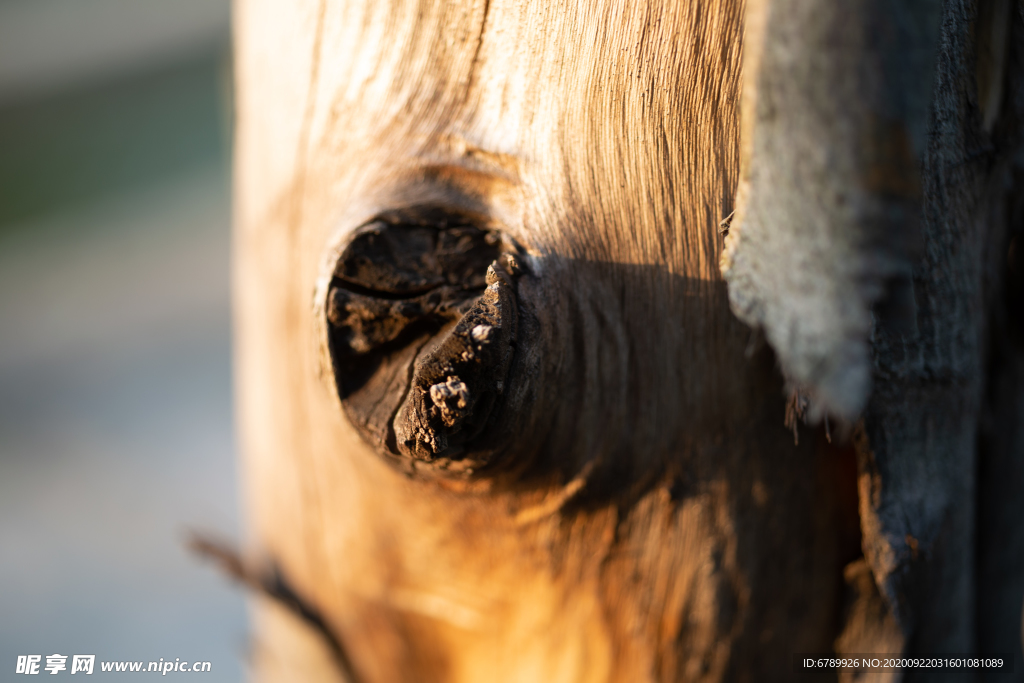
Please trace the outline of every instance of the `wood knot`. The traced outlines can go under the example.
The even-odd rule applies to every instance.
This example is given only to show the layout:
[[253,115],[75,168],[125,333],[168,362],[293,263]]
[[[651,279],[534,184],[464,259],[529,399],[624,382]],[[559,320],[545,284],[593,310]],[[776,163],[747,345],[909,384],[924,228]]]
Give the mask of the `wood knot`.
[[493,450],[482,444],[508,382],[509,369],[515,352],[518,311],[515,281],[524,272],[511,244],[478,217],[432,209],[417,209],[381,216],[356,230],[338,260],[328,295],[326,310],[336,383],[346,413],[365,439],[389,460],[416,470],[415,463],[453,475],[474,473],[491,462]]

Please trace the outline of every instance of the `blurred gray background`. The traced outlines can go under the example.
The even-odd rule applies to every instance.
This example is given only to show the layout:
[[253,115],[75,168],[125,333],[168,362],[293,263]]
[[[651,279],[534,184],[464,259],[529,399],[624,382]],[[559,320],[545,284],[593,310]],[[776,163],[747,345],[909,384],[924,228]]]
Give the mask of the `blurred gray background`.
[[[96,654],[98,660],[211,660],[214,669],[203,680],[239,681],[247,644],[242,593],[183,548],[187,528],[211,529],[237,537],[238,519],[232,426],[229,285],[230,170],[230,93],[229,0],[0,0],[0,680],[13,680],[18,654]],[[101,675],[98,664],[94,680],[132,680],[131,674]]]

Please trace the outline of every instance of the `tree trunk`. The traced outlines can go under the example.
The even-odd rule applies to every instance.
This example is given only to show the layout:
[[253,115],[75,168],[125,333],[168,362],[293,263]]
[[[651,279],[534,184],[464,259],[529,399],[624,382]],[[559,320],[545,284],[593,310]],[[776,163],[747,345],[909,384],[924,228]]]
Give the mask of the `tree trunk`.
[[1024,577],[1024,327],[1020,235],[1024,225],[1024,172],[1013,162],[1024,128],[1024,5],[1004,0],[883,3],[848,0],[568,4],[471,0],[239,0],[236,4],[237,129],[235,294],[239,415],[249,530],[244,575],[256,577],[254,675],[260,681],[680,681],[838,679],[833,669],[795,673],[795,655],[991,653],[1020,657]]

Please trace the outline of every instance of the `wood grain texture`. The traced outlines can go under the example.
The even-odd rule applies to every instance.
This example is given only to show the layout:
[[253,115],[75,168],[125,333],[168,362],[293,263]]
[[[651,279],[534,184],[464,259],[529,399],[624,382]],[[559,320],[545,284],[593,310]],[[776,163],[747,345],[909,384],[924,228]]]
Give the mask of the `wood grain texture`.
[[[266,2],[247,0],[237,6],[239,104],[236,284],[240,413],[253,541],[342,635],[366,680],[715,680],[763,670],[789,671],[789,652],[773,645],[781,640],[811,652],[830,649],[839,601],[841,563],[828,530],[832,504],[820,490],[813,447],[794,448],[782,424],[781,388],[769,355],[747,360],[748,332],[731,316],[718,270],[718,222],[731,211],[738,160],[736,141],[741,9],[738,4],[657,6],[643,4]],[[521,424],[520,449],[531,452],[534,467],[513,481],[460,490],[407,478],[381,462],[343,416],[326,351],[326,280],[347,233],[381,211],[433,201],[488,215],[528,249],[532,279],[520,283],[519,296],[535,329],[530,347],[517,356],[525,401],[540,404]]]
[[[784,425],[784,382],[771,349],[753,344],[750,330],[733,315],[720,267],[723,248],[718,224],[731,213],[740,173],[741,68],[745,12],[742,2],[511,2],[504,0],[235,0],[237,106],[235,272],[237,382],[251,558],[272,563],[342,644],[361,681],[651,681],[790,680],[794,652],[827,652],[869,627],[876,642],[965,643],[957,628],[935,631],[947,640],[917,640],[921,598],[903,600],[898,582],[918,565],[881,562],[914,498],[897,496],[902,463],[928,468],[920,429],[899,431],[914,448],[886,440],[887,420],[903,415],[884,400],[909,394],[895,382],[868,404],[859,520],[853,450],[829,446],[818,432],[796,445]],[[434,478],[390,465],[344,412],[329,341],[334,320],[347,320],[329,297],[338,263],[355,232],[382,214],[428,205],[479,216],[522,248],[523,272],[516,281],[517,344],[500,413],[491,424],[507,449],[505,470],[465,479]],[[952,332],[966,380],[951,384],[949,400],[967,402],[937,463],[936,526],[910,528],[925,543],[971,544],[973,458],[980,340]],[[257,680],[337,680],[326,645],[278,606],[257,602]],[[935,202],[926,247],[963,266],[964,290],[949,290],[959,306],[980,306],[969,324],[984,323],[975,252],[940,242],[966,239],[961,223],[937,221]],[[960,589],[973,573],[941,562],[931,590]],[[964,180],[936,173],[926,197],[961,193]],[[948,2],[944,40],[958,46],[965,20]],[[930,262],[913,279],[941,284],[947,261]],[[957,593],[943,619],[960,617],[975,604]],[[856,315],[869,317],[873,296],[859,295]],[[871,490],[870,466],[883,471],[881,492]],[[929,426],[924,396],[912,424]],[[876,380],[891,354],[877,345]],[[768,335],[785,366],[786,341]],[[858,520],[870,551],[861,558]],[[871,331],[856,317],[857,336]]]

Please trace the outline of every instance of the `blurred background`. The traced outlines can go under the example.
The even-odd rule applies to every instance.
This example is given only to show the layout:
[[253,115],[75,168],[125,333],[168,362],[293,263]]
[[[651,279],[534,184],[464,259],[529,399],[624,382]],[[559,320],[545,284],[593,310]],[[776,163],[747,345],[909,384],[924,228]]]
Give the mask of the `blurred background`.
[[99,660],[211,660],[214,673],[205,680],[240,681],[247,642],[242,592],[184,549],[185,531],[193,527],[238,535],[231,397],[229,274],[231,94],[229,0],[0,0],[0,671],[2,680],[11,680],[18,654],[75,654],[96,654],[96,680],[126,678],[99,673]]

